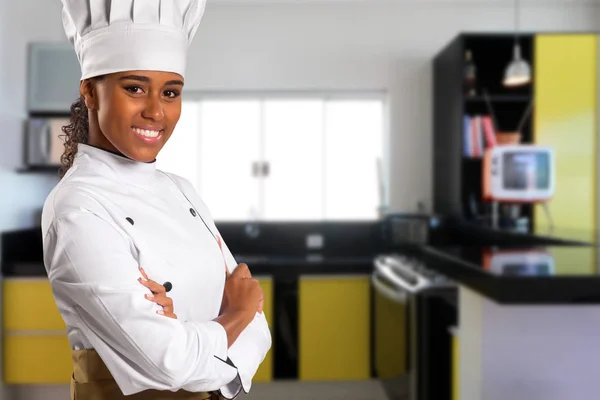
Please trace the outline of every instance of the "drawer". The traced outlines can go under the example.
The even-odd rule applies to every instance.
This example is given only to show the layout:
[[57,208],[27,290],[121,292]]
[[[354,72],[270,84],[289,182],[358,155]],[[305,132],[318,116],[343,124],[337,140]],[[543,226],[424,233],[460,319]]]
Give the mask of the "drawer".
[[48,331],[65,330],[66,326],[58,310],[54,299],[49,281],[46,279],[8,279],[3,281],[3,327],[4,331],[22,331],[41,330]]
[[370,278],[361,276],[303,276],[299,283],[299,380],[364,380],[371,378],[371,347]]
[[5,384],[68,384],[73,371],[70,346],[66,335],[34,335],[6,334],[4,338],[3,360],[4,380]]

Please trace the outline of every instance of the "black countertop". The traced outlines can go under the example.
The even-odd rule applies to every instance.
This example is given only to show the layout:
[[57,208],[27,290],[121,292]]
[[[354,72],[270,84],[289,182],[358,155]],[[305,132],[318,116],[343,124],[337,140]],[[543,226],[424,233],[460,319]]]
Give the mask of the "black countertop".
[[[283,255],[261,256],[253,256],[235,255],[236,261],[240,263],[246,263],[254,276],[270,275],[276,278],[296,278],[301,275],[330,275],[337,274],[344,275],[371,274],[373,269],[373,257],[352,257],[322,256],[314,254],[305,256],[289,256]],[[2,275],[6,278],[16,278],[47,277],[43,262],[16,262],[9,264],[5,264],[2,269]]]
[[[428,246],[418,246],[393,243],[392,229],[383,222],[359,223],[297,223],[260,224],[260,235],[248,235],[248,225],[240,223],[221,224],[219,228],[238,262],[247,264],[254,275],[269,275],[286,280],[294,279],[301,275],[371,274],[374,269],[374,258],[381,254],[399,253],[415,256],[429,269],[501,303],[513,304],[584,303],[600,303],[600,268],[596,259],[595,232],[578,232],[558,229],[550,232],[538,232],[534,235],[496,231],[476,226],[455,218],[431,223]],[[3,277],[46,277],[43,264],[40,228],[0,234],[2,248],[0,265]],[[315,233],[323,235],[325,244],[322,249],[306,250],[306,236]]]
[[[247,263],[254,275],[272,275],[276,277],[296,277],[300,274],[371,274],[373,266],[373,258],[383,250],[382,244],[381,223],[377,221],[349,221],[345,222],[291,222],[251,224],[245,223],[219,223],[218,227],[238,263]],[[0,269],[3,277],[45,277],[46,273],[43,263],[41,228],[35,228],[3,233],[0,236]],[[322,248],[312,249],[307,246],[308,236],[320,236],[323,242]]]
[[595,246],[559,246],[555,245],[541,246],[425,246],[412,255],[421,261],[426,268],[449,278],[456,283],[467,287],[499,303],[508,304],[567,304],[579,303],[596,304],[600,303],[600,267],[596,254],[599,248]]
[[265,275],[270,275],[276,278],[296,278],[301,275],[348,275],[371,274],[373,270],[373,261],[375,256],[354,256],[350,257],[332,256],[326,256],[315,254],[301,256],[236,256],[237,263],[246,263],[254,276]]

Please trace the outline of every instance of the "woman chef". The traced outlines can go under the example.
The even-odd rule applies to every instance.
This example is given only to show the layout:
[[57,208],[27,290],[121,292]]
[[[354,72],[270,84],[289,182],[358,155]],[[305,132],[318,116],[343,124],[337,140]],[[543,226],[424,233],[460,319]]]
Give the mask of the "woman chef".
[[207,208],[188,181],[156,169],[155,158],[170,136],[179,118],[187,48],[198,27],[205,5],[203,0],[62,0],[64,29],[74,47],[81,66],[80,99],[72,105],[71,124],[63,129],[66,135],[63,176],[44,204],[42,223],[44,259],[55,300],[65,322],[73,351],[74,371],[71,382],[71,397],[78,400],[131,398],[136,399],[184,399],[232,398],[249,389],[255,372],[271,346],[271,337],[262,309],[262,291],[244,263],[238,266],[221,237]]

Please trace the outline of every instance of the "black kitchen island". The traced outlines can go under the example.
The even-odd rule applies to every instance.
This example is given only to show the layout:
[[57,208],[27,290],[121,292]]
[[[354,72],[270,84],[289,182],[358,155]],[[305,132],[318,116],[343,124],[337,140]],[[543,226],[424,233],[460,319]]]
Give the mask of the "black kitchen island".
[[460,229],[448,229],[425,244],[403,248],[399,246],[377,260],[375,273],[397,290],[409,293],[409,340],[411,387],[411,398],[422,400],[437,399],[485,400],[508,399],[590,399],[596,397],[599,387],[595,371],[600,371],[600,350],[597,337],[600,332],[600,264],[597,257],[598,249],[594,243],[584,240],[592,234],[571,232],[565,239],[552,235],[532,235],[491,231],[460,224]]

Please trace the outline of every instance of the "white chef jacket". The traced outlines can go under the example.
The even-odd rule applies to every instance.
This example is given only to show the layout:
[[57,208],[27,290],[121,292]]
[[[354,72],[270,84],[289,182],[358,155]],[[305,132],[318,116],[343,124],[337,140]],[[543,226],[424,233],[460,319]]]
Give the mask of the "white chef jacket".
[[[264,314],[259,313],[228,350],[226,330],[214,320],[219,314],[224,287],[226,265],[232,272],[237,264],[224,241],[221,250],[216,239],[219,233],[207,208],[188,181],[176,175],[157,170],[155,163],[138,162],[92,146],[80,144],[73,165],[49,195],[44,205],[42,219],[44,261],[57,306],[66,324],[70,343],[73,349],[96,349],[125,395],[149,389],[176,391],[181,389],[193,392],[220,390],[225,397],[233,398],[243,390],[249,392],[254,374],[271,346],[271,336]],[[143,297],[151,291],[139,283],[141,265],[151,279],[160,283],[172,282],[170,293],[178,319],[167,318],[155,312],[162,307]]]

